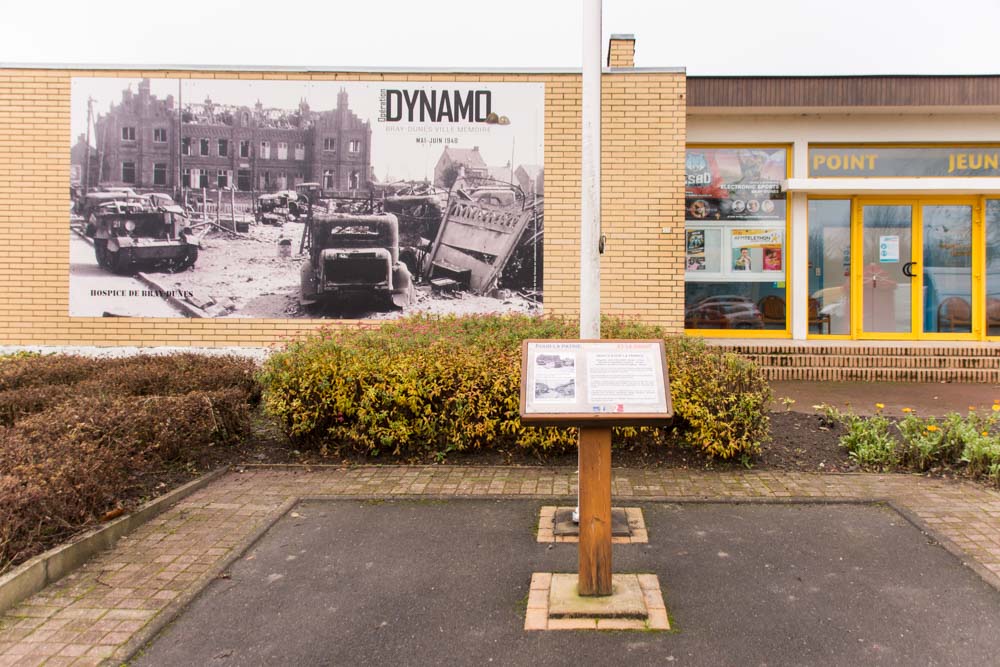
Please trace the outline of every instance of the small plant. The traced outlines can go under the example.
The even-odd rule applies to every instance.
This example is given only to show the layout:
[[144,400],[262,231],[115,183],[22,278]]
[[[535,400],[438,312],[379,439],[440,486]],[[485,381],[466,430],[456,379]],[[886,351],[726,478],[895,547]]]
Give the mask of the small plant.
[[796,402],[796,400],[790,397],[783,397],[778,400],[784,407],[786,412],[790,412],[792,407]]
[[899,464],[899,444],[892,433],[892,422],[880,412],[884,406],[876,403],[876,414],[870,417],[859,416],[851,412],[842,412],[831,406],[817,406],[823,410],[826,419],[843,424],[848,431],[840,440],[840,444],[848,450],[850,457],[862,467],[881,471],[890,470]]
[[925,471],[937,465],[948,463],[953,460],[955,452],[950,435],[954,433],[956,425],[953,419],[947,417],[944,424],[940,423],[933,417],[924,420],[910,410],[896,426],[902,437],[901,462],[920,471]]

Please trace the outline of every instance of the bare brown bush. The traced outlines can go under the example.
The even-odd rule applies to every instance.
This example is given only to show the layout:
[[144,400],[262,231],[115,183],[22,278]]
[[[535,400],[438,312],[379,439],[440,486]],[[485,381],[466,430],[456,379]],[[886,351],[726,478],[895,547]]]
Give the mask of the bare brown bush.
[[49,386],[33,384],[25,367],[7,375],[9,389],[0,392],[0,452],[0,573],[89,525],[110,510],[138,500],[149,486],[150,478],[169,468],[182,468],[201,458],[210,448],[226,445],[243,434],[249,423],[249,405],[258,398],[250,362],[229,358],[180,355],[103,361],[84,375],[75,358],[65,357],[68,370],[60,373],[57,356],[18,360],[18,364],[40,362],[44,375],[57,381]]

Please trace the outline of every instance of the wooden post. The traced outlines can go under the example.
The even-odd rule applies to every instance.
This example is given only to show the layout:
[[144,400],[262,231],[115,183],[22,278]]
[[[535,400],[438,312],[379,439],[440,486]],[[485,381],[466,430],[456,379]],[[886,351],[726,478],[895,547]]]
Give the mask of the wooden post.
[[578,594],[582,596],[608,596],[612,594],[612,538],[611,515],[611,427],[581,427],[579,433],[579,501],[580,505]]

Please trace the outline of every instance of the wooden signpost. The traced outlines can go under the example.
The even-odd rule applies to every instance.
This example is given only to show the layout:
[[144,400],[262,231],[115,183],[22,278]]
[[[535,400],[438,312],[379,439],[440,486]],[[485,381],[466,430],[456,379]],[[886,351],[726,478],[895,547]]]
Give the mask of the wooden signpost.
[[578,593],[582,596],[604,596],[612,594],[611,505],[611,429],[618,426],[655,426],[670,423],[672,412],[665,348],[662,340],[525,340],[522,347],[520,418],[527,425],[579,427],[579,478],[580,500]]

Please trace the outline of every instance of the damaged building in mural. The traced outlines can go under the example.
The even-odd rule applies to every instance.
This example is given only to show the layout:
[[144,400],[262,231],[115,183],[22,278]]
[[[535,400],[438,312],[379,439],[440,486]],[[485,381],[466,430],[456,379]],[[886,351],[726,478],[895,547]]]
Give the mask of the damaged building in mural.
[[370,123],[351,112],[347,92],[341,89],[334,110],[312,110],[304,98],[295,109],[267,108],[259,102],[252,107],[214,103],[210,97],[198,103],[180,103],[172,94],[163,99],[151,94],[149,79],[142,79],[135,93],[129,88],[122,91],[121,100],[95,117],[95,151],[89,171],[82,164],[78,170],[89,187],[106,185],[174,191],[181,187],[267,192],[289,189],[302,182],[317,182],[330,191],[368,190],[372,181]]

